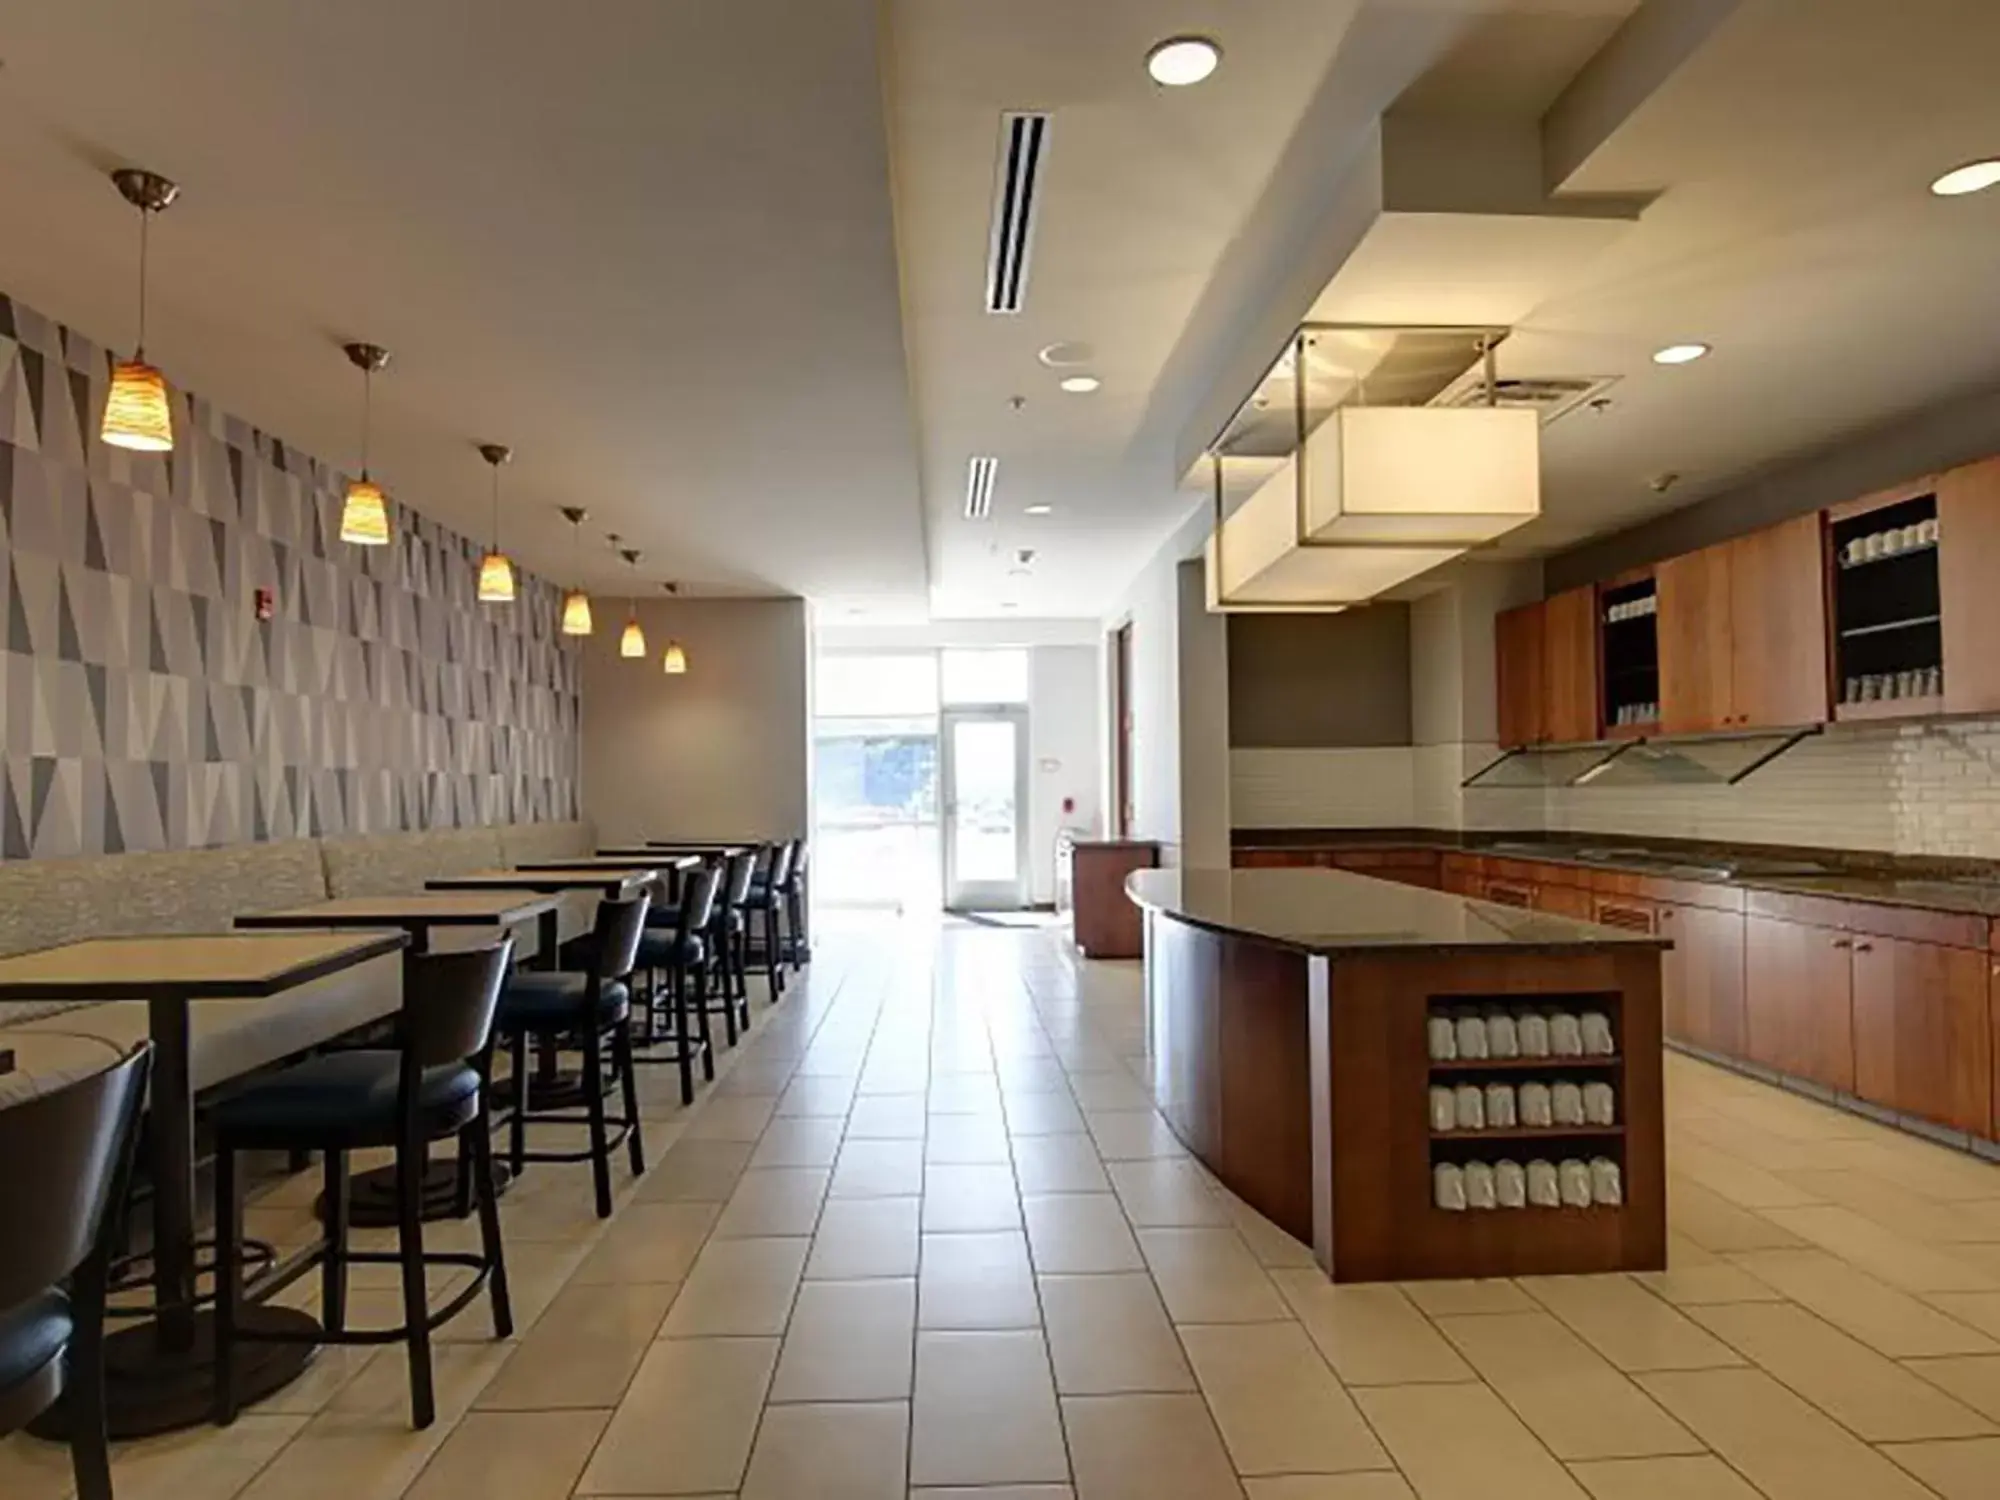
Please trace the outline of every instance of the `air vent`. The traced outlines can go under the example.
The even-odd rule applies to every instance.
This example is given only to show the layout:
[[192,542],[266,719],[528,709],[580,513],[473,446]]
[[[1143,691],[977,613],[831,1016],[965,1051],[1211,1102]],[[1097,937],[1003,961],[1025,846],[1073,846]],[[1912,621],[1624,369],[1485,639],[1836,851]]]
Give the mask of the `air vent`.
[[1010,112],[1002,116],[1001,150],[991,228],[986,283],[986,306],[988,313],[1009,314],[1020,312],[1023,304],[1036,214],[1039,202],[1039,179],[1046,146],[1049,118],[1046,113]]
[[[1496,382],[1497,405],[1508,408],[1536,410],[1545,426],[1610,389],[1617,377],[1548,377],[1501,379]],[[1475,366],[1454,382],[1430,404],[1455,408],[1476,407],[1488,404],[1483,372]]]
[[964,509],[965,517],[970,520],[984,520],[990,516],[997,471],[998,458],[983,455],[970,458]]

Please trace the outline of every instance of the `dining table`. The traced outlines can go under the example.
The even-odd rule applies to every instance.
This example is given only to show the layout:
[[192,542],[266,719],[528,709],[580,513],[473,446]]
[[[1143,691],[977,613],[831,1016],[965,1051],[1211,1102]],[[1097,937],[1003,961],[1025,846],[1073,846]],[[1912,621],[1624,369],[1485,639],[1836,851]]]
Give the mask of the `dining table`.
[[[559,895],[516,888],[461,891],[426,891],[338,898],[294,907],[238,915],[234,924],[240,929],[401,929],[410,936],[405,961],[434,947],[433,932],[440,929],[483,930],[508,927],[552,913],[559,906]],[[349,1223],[356,1227],[386,1227],[398,1221],[396,1168],[388,1165],[357,1174],[351,1179],[348,1207]],[[423,1215],[426,1221],[458,1216],[462,1162],[428,1159],[423,1182]],[[504,1192],[512,1177],[506,1162],[494,1162],[495,1185]]]
[[[204,999],[275,1005],[301,987],[407,947],[409,935],[398,929],[352,932],[240,932],[91,938],[0,959],[0,1021],[7,1004],[60,1001],[144,1001],[154,1050],[146,1134],[152,1194],[150,1247],[151,1317],[110,1334],[105,1345],[107,1427],[113,1439],[136,1438],[206,1423],[213,1411],[213,1320],[197,1296],[201,1259],[196,1222],[196,1147],[192,1061],[192,1005]],[[282,1333],[289,1341],[244,1343],[237,1359],[237,1385],[246,1405],[274,1393],[302,1373],[316,1353],[317,1320],[301,1310],[253,1302],[243,1309],[244,1326]],[[61,1402],[33,1427],[36,1432],[59,1437],[65,1416]]]

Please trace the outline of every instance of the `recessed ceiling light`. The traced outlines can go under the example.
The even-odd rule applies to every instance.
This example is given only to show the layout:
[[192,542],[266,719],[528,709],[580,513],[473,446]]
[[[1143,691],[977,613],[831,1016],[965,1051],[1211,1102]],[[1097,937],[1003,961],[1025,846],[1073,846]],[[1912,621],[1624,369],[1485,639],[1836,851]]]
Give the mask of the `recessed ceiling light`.
[[1659,349],[1652,356],[1654,363],[1665,365],[1677,365],[1690,363],[1702,358],[1712,351],[1707,344],[1695,342],[1673,344]]
[[1086,394],[1096,392],[1101,386],[1101,380],[1094,375],[1081,374],[1065,377],[1060,382],[1060,388],[1067,393],[1078,394]]
[[1002,601],[1000,607],[1004,610],[1014,610],[1019,608],[1017,601]]
[[1074,367],[1089,364],[1094,357],[1094,347],[1089,343],[1078,341],[1060,341],[1046,346],[1039,351],[1038,358],[1044,365],[1053,368]]
[[1179,36],[1162,41],[1147,53],[1146,64],[1150,76],[1159,84],[1172,87],[1193,85],[1206,79],[1216,71],[1221,59],[1221,48],[1211,39],[1199,36]]
[[1053,510],[1053,506],[1049,504],[1032,504],[1024,507],[1024,514],[1031,516],[1045,516],[1051,514]]
[[1943,174],[1930,185],[1932,193],[1939,196],[1961,196],[1979,192],[2000,185],[2000,159],[1987,159],[1966,164]]

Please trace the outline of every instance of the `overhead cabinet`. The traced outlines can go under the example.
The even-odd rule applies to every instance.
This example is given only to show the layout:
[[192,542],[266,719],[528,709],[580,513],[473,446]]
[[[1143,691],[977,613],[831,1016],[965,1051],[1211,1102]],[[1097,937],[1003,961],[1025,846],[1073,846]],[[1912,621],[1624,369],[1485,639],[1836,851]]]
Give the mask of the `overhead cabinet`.
[[1598,643],[1595,588],[1583,587],[1496,616],[1496,741],[1504,748],[1515,749],[1542,744],[1567,744],[1594,740],[1600,732],[1597,686]]

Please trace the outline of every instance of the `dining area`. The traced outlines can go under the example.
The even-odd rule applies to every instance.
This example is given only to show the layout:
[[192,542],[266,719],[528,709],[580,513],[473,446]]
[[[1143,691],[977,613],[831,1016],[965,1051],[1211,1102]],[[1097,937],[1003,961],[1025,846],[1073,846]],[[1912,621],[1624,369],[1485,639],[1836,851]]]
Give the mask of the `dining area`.
[[[649,1165],[647,1128],[668,1128],[715,1080],[717,1065],[788,992],[811,958],[804,839],[606,839],[588,822],[541,822],[0,864],[0,1404],[0,1430],[68,1446],[79,1500],[109,1500],[111,1443],[234,1423],[282,1395],[341,1346],[401,1345],[407,1372],[407,1427],[420,1432],[437,1420],[436,1342],[515,1330],[501,1203],[512,1192],[575,1195],[565,1209],[603,1221]],[[275,1182],[310,1184],[311,1234],[263,1237],[263,1197]],[[386,1302],[388,1322],[353,1313]]]

